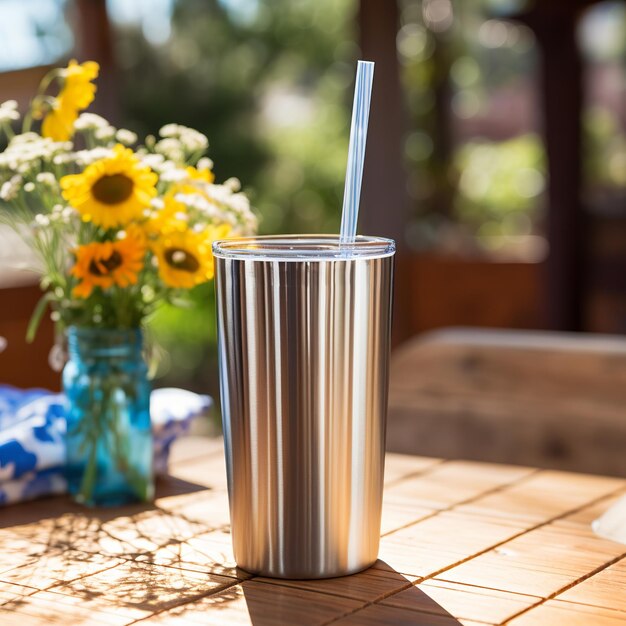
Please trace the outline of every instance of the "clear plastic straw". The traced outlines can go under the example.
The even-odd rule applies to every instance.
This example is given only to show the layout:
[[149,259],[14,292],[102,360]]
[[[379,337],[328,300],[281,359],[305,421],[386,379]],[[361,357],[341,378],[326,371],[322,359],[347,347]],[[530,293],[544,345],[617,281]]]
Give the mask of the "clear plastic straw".
[[364,163],[366,142],[374,68],[374,63],[358,60],[350,136],[347,167],[344,192],[340,238],[340,244],[350,244],[354,242],[356,234]]

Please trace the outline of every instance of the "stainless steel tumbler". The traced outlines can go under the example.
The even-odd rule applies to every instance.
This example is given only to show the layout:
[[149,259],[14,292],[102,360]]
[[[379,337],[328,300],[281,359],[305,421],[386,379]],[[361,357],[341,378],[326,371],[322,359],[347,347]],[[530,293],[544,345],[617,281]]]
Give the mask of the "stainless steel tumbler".
[[380,530],[388,383],[394,241],[376,237],[357,237],[355,244],[340,246],[338,236],[292,236],[229,239],[214,244],[216,278],[221,394],[233,546],[237,565],[248,572],[282,578],[324,578],[354,573],[371,565],[377,558]]

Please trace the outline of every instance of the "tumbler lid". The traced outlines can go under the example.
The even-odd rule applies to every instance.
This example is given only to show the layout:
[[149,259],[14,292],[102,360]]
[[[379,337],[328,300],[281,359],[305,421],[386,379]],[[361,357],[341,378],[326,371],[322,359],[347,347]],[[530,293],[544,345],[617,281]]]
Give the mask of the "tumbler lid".
[[340,244],[339,235],[274,235],[270,236],[241,237],[221,240],[213,242],[213,255],[222,258],[249,260],[318,261],[360,259],[366,258],[371,259],[392,256],[395,252],[395,242],[388,238],[369,236],[356,236],[354,243]]

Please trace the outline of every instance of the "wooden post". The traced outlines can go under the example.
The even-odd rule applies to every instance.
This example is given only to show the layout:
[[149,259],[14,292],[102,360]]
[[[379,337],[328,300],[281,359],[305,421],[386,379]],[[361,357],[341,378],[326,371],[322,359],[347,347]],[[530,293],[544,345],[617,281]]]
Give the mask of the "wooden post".
[[74,17],[76,25],[74,31],[76,38],[75,53],[80,61],[89,60],[97,61],[100,65],[100,75],[97,81],[98,93],[92,109],[115,122],[118,114],[118,105],[115,75],[115,65],[111,32],[111,28],[106,6],[106,0],[77,0],[74,4]]
[[541,90],[543,101],[543,134],[548,160],[548,210],[546,222],[549,252],[544,275],[544,299],[546,307],[546,320],[548,327],[554,330],[580,331],[584,328],[583,315],[586,275],[588,267],[586,248],[584,244],[585,215],[582,205],[582,140],[581,119],[583,104],[583,63],[576,39],[577,20],[584,9],[598,0],[553,0],[535,4],[528,12],[515,17],[528,25],[534,32],[541,49]]
[[583,102],[582,85],[582,62],[576,39],[576,16],[569,14],[556,21],[534,29],[543,51],[542,64],[542,89],[544,101],[545,126],[544,132],[548,162],[549,181],[548,192],[549,208],[547,223],[549,254],[546,269],[546,285],[548,323],[553,330],[582,330],[584,281],[583,210],[581,204],[582,151],[581,146],[581,115]]
[[406,257],[404,237],[410,204],[407,188],[407,179],[403,156],[403,145],[406,127],[396,46],[399,18],[396,0],[361,0],[359,18],[362,58],[376,62],[367,144],[360,212],[360,233],[390,237],[396,241],[398,248],[395,285],[394,312],[394,345],[407,338],[408,326],[408,300],[407,296],[409,264]]
[[402,100],[396,45],[396,38],[398,30],[398,9],[395,1],[377,0],[361,0],[360,22],[360,34],[362,58],[376,62],[371,106],[360,214],[361,233],[393,237],[402,248],[407,217],[408,199],[406,187],[407,181],[403,158],[403,143],[406,126]]

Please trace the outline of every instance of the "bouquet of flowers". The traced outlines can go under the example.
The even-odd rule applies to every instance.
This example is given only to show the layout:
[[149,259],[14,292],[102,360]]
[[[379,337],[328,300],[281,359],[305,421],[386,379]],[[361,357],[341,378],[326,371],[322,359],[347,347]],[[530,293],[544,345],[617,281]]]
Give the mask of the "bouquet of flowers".
[[[6,136],[7,147],[0,155],[0,220],[17,231],[37,255],[44,294],[33,314],[29,331],[31,338],[48,305],[58,326],[67,333],[70,357],[62,376],[68,403],[66,444],[69,489],[79,501],[89,504],[113,504],[152,497],[149,387],[142,352],[142,323],[161,302],[183,303],[188,290],[213,278],[212,242],[223,237],[253,233],[257,222],[236,178],[215,184],[211,160],[204,156],[209,142],[200,131],[170,123],[139,145],[134,132],[116,128],[99,115],[83,112],[94,99],[99,68],[95,62],[70,62],[66,68],[52,70],[43,80],[24,118],[20,135],[13,129],[20,118],[15,100],[0,104],[0,131]],[[39,134],[32,125],[41,122]]]
[[[232,178],[221,184],[215,184],[211,160],[203,156],[208,146],[207,137],[195,130],[172,123],[159,130],[159,137],[147,136],[143,145],[137,145],[137,135],[126,129],[116,129],[103,118],[91,113],[80,113],[94,100],[98,64],[90,61],[80,64],[72,60],[66,68],[53,70],[43,80],[23,124],[22,134],[14,134],[13,124],[19,117],[15,100],[0,104],[0,129],[7,136],[8,146],[0,155],[0,220],[16,229],[40,258],[44,298],[34,317],[30,335],[47,304],[53,308],[53,318],[64,327],[73,325],[110,328],[137,327],[161,301],[178,302],[184,291],[213,278],[212,240],[255,231],[256,220],[245,195],[239,192],[239,180]],[[47,93],[54,83],[61,83],[60,92],[53,97]],[[41,134],[31,131],[33,120],[41,120]]]

